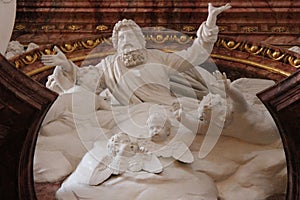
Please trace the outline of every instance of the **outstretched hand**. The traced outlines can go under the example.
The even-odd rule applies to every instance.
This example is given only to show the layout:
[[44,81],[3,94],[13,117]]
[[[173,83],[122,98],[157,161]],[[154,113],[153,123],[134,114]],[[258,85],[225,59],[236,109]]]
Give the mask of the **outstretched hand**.
[[54,49],[57,53],[54,55],[43,55],[41,59],[42,59],[42,63],[47,66],[61,66],[63,69],[68,71],[70,64],[67,58],[63,52],[56,46],[54,46]]
[[230,3],[227,3],[226,5],[219,7],[214,7],[211,2],[210,4],[209,2],[208,7],[208,11],[210,15],[216,16],[223,12],[224,11],[230,8],[231,8],[231,7]]
[[209,27],[212,27],[216,25],[217,16],[224,11],[229,9],[230,8],[231,8],[230,2],[225,5],[220,7],[214,7],[211,2],[210,4],[209,2],[208,7],[208,17],[206,22]]

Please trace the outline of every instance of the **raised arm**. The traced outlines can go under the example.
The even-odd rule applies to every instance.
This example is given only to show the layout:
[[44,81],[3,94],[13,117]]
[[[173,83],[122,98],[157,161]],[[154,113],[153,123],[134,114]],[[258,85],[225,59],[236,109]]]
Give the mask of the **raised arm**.
[[[42,58],[42,63],[47,66],[56,66],[56,67],[52,75],[53,81],[49,80],[48,81],[46,85],[51,86],[48,84],[51,84],[59,86],[63,91],[67,91],[69,89],[74,86],[76,80],[78,67],[71,61],[67,59],[67,58],[63,52],[56,46],[55,45],[54,49],[57,53],[54,55],[43,55]],[[48,88],[52,89],[52,86]]]
[[[199,28],[196,35],[197,35],[197,38],[198,42],[203,43],[213,43],[217,40],[218,28],[216,23],[217,21],[217,16],[224,11],[229,9],[230,7],[231,9],[231,5],[228,2],[226,5],[219,7],[214,7],[210,2],[208,5],[208,15],[207,19]],[[210,50],[209,50],[210,52],[212,51]]]
[[210,2],[208,5],[208,16],[206,21],[202,23],[196,33],[197,37],[194,42],[192,46],[185,50],[180,51],[175,53],[181,56],[183,58],[187,60],[193,65],[199,65],[206,61],[209,57],[213,48],[213,46],[217,39],[218,31],[219,31],[217,25],[216,26],[217,17],[219,14],[228,9],[232,7],[231,6],[228,2],[226,5],[219,7],[214,7]]

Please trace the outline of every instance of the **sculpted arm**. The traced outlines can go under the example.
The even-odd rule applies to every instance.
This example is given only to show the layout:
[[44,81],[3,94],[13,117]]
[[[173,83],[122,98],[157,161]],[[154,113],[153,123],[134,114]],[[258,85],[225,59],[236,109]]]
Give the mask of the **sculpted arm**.
[[42,58],[42,62],[44,65],[51,66],[60,66],[64,72],[74,79],[76,73],[77,67],[74,63],[67,59],[67,58],[63,52],[56,46],[55,45],[54,49],[57,53],[54,55],[43,55]]
[[218,15],[224,11],[232,7],[231,6],[228,2],[226,5],[219,7],[214,7],[210,2],[208,5],[208,16],[206,21],[201,24],[197,32],[197,37],[194,41],[192,46],[185,50],[175,53],[179,55],[183,58],[187,60],[193,65],[198,65],[203,63],[209,57],[211,52],[213,48],[213,46],[217,39],[218,32],[218,28],[216,24],[217,18]]

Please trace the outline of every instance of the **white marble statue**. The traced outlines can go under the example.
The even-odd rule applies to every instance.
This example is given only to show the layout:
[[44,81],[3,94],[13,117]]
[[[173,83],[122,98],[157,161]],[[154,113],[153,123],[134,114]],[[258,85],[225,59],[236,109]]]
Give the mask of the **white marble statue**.
[[5,57],[8,59],[18,55],[20,55],[25,52],[25,48],[24,47],[20,42],[16,41],[10,41],[7,46],[6,52],[5,53]]
[[162,172],[163,168],[159,160],[155,155],[145,151],[141,150],[137,143],[132,141],[126,133],[121,132],[114,135],[108,140],[107,145],[107,149],[103,149],[101,146],[103,141],[96,142],[93,149],[91,151],[87,152],[73,174],[68,178],[68,182],[78,183],[82,184],[91,185],[98,185],[102,183],[108,179],[113,175],[120,175],[129,170],[133,172],[146,171],[152,173],[158,173]]
[[[61,180],[73,172],[63,183],[56,195],[57,199],[99,199],[99,195],[104,199],[146,199],[196,199],[215,200],[220,197],[227,200],[241,199],[243,192],[235,195],[234,189],[245,192],[251,200],[251,193],[255,194],[253,199],[262,199],[270,195],[284,192],[284,187],[270,187],[271,182],[283,182],[285,171],[284,158],[282,148],[273,145],[279,139],[277,130],[271,131],[275,126],[267,112],[261,108],[261,103],[254,100],[255,93],[272,83],[263,81],[243,79],[229,83],[225,75],[217,73],[213,75],[197,66],[207,60],[217,39],[218,29],[216,25],[217,15],[230,8],[230,4],[216,8],[209,3],[207,20],[199,27],[195,41],[188,49],[173,53],[168,53],[153,49],[146,49],[145,40],[140,28],[134,21],[125,19],[117,23],[113,30],[112,41],[117,53],[103,59],[96,66],[78,67],[73,63],[55,46],[56,55],[43,55],[42,60],[45,65],[56,66],[53,76],[50,76],[46,86],[60,93],[55,111],[46,118],[41,128],[35,155],[35,176],[40,182]],[[199,73],[197,84],[203,88],[203,94],[209,94],[202,99],[179,96],[170,91],[170,77],[194,69]],[[116,144],[110,140],[110,152],[106,149],[107,139],[117,137],[119,132],[127,133],[131,138]],[[155,172],[145,160],[155,161],[156,155],[163,166]],[[107,89],[115,102],[105,100],[101,96],[98,103],[97,97]],[[154,106],[168,116],[160,117],[152,112]],[[261,190],[248,184],[259,185],[261,180],[266,184]],[[276,159],[263,163],[262,160],[268,158],[273,152]],[[199,149],[206,145],[205,156],[199,156]],[[242,94],[236,91],[241,85],[247,89]],[[56,154],[62,164],[54,162]],[[256,169],[254,160],[261,162]],[[265,174],[265,169],[271,169],[270,174]],[[206,140],[207,136],[217,136],[212,139]],[[247,181],[243,180],[243,174],[247,174]],[[42,159],[50,155],[48,161]],[[215,134],[216,127],[221,131]],[[230,189],[225,183],[232,184]],[[208,88],[213,88],[211,95]],[[251,98],[244,95],[248,92]],[[86,77],[86,81],[82,81],[82,77]],[[85,96],[82,91],[88,91]]]
[[[186,50],[174,53],[166,53],[158,50],[145,48],[146,42],[139,26],[134,21],[125,19],[117,23],[114,28],[112,38],[113,45],[117,52],[115,55],[109,56],[103,59],[95,68],[100,70],[102,74],[98,83],[104,88],[108,88],[115,98],[123,105],[134,104],[144,102],[153,102],[161,104],[170,104],[177,98],[170,94],[170,89],[169,78],[171,74],[181,72],[193,68],[194,65],[198,65],[204,62],[209,56],[212,50],[214,43],[217,39],[218,29],[216,25],[217,15],[230,8],[230,4],[216,8],[210,4],[207,21],[202,24],[197,32],[197,37],[191,47]],[[61,51],[58,51],[56,55],[43,55],[42,60],[45,65],[55,66],[59,66],[63,69],[68,80],[75,82],[78,71],[82,70],[69,61]]]
[[[177,111],[175,112],[180,112],[180,118],[183,123],[187,123],[187,127],[191,127],[199,125],[198,132],[205,134],[210,134],[208,131],[209,126],[213,126],[222,127],[222,134],[228,136],[234,137],[250,143],[264,145],[273,143],[280,139],[280,136],[276,126],[270,114],[263,106],[259,107],[254,105],[246,99],[243,93],[232,84],[230,80],[227,78],[225,73],[221,74],[221,72],[217,71],[213,73],[217,81],[215,87],[219,88],[224,87],[224,91],[219,94],[210,93],[202,99],[199,105],[198,112],[198,118],[183,112],[182,110]],[[260,101],[258,104],[261,105]]]
[[[108,89],[115,99],[122,105],[129,105],[147,102],[156,103],[164,105],[170,105],[178,98],[170,93],[169,78],[170,74],[176,73],[176,70],[181,71],[193,68],[193,65],[200,64],[208,58],[215,42],[217,38],[218,28],[216,25],[216,17],[222,12],[230,8],[230,4],[216,8],[209,4],[209,12],[207,20],[200,27],[197,33],[197,37],[191,47],[186,50],[174,53],[166,53],[158,50],[145,48],[145,40],[140,28],[134,21],[125,19],[117,23],[114,28],[112,37],[113,45],[117,50],[117,54],[104,58],[97,66],[89,67],[94,69],[88,71],[86,67],[77,67],[56,47],[57,55],[43,55],[42,60],[45,65],[57,66],[54,75],[47,84],[53,88],[56,88],[59,93],[64,94],[77,83],[82,71],[86,74],[99,74],[99,80],[92,79],[88,81],[92,84],[98,84],[94,89],[94,93],[98,94],[97,88]],[[50,135],[57,137],[63,133],[74,132],[69,134],[73,137],[78,136],[78,127],[76,127],[76,120],[72,119],[74,116],[70,111],[68,116],[64,116],[62,120],[67,121],[67,124],[58,122],[50,123],[44,123],[40,133],[40,137],[45,136],[45,139],[51,139]],[[115,121],[120,112],[126,113],[126,111],[111,112],[101,109],[95,113],[102,129],[110,129],[117,125],[120,121]],[[82,153],[78,153],[78,157],[69,161],[74,168],[78,164],[78,160]],[[137,53],[144,57],[143,64],[137,64],[141,61],[134,62],[128,60],[135,58],[141,60]],[[81,104],[81,111],[93,109],[93,107],[86,108],[91,103]],[[72,100],[79,100],[83,98],[73,96]],[[38,144],[44,149],[52,148],[44,145]],[[63,154],[69,156],[67,147]],[[51,132],[45,131],[49,127],[53,128]],[[132,52],[132,58],[128,58]],[[51,119],[45,122],[53,122]],[[41,170],[36,170],[39,172],[46,172]],[[93,103],[94,99],[88,101]],[[57,107],[66,107],[63,105]],[[59,149],[65,148],[60,146]]]
[[193,136],[186,134],[175,133],[171,133],[171,123],[169,119],[165,115],[161,113],[156,112],[150,114],[147,122],[147,126],[149,130],[149,134],[150,140],[144,139],[140,140],[139,143],[140,146],[147,151],[152,153],[159,157],[169,158],[171,157],[175,159],[184,163],[192,163],[194,160],[193,156],[189,149],[188,144],[184,142],[185,140],[181,137],[191,137],[193,140]]
[[0,30],[0,42],[1,40],[0,47],[0,53],[4,55],[13,32],[16,14],[17,5],[17,1],[15,0],[7,0],[3,1],[4,0],[0,1],[0,19],[1,23]]
[[18,41],[14,41],[14,40],[9,42],[7,48],[5,52],[5,56],[8,60],[9,59],[22,54],[26,52],[30,51],[39,47],[37,44],[33,43],[29,43],[27,48]]

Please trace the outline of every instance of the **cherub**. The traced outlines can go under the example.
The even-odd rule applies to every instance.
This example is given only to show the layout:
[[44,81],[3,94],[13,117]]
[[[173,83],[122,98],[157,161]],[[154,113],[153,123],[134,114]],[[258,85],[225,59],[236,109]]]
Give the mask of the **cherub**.
[[[99,109],[104,110],[111,110],[109,103],[109,98],[99,95],[103,90],[97,82],[99,77],[101,73],[97,68],[92,67],[88,67],[80,71],[74,84],[65,80],[61,80],[61,74],[63,72],[58,65],[55,70],[52,79],[49,79],[47,83],[49,88],[60,88],[54,91],[61,93],[60,94],[57,99],[51,107],[46,116],[43,122],[43,126],[44,125],[50,122],[59,118],[68,113],[81,114],[85,114],[92,113]],[[88,73],[92,71],[94,73]],[[85,104],[81,103],[85,101]]]
[[164,158],[172,157],[175,159],[184,163],[192,163],[194,160],[193,156],[188,147],[185,143],[180,136],[176,137],[175,133],[171,134],[171,123],[167,116],[161,113],[156,112],[151,114],[150,114],[148,119],[146,123],[149,131],[149,136],[150,140],[138,140],[141,144],[142,148],[143,148],[159,157],[166,157]]
[[[244,141],[256,144],[265,145],[274,143],[280,138],[275,124],[267,110],[263,109],[260,107],[252,105],[250,103],[243,93],[227,79],[226,74],[218,71],[213,73],[217,83],[211,85],[218,90],[224,92],[219,92],[219,94],[210,93],[203,98],[199,105],[198,112],[198,117],[192,116],[185,112],[177,105],[175,105],[178,109],[174,112],[177,117],[186,127],[193,126],[198,126],[198,133],[207,133],[202,145],[207,145],[208,152],[212,146],[214,146],[220,134],[237,138]],[[209,144],[204,144],[208,135],[212,136],[216,139],[210,140]]]
[[99,163],[94,170],[89,180],[89,185],[98,185],[105,181],[112,175],[118,175],[123,173],[128,170],[135,172],[143,170],[152,173],[158,173],[162,172],[163,168],[159,160],[155,155],[145,151],[139,147],[137,143],[131,141],[129,136],[125,133],[121,132],[121,133],[116,134],[110,138],[107,144],[108,154],[101,159]]

